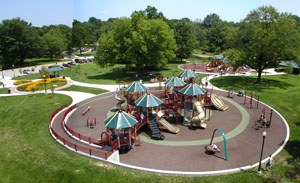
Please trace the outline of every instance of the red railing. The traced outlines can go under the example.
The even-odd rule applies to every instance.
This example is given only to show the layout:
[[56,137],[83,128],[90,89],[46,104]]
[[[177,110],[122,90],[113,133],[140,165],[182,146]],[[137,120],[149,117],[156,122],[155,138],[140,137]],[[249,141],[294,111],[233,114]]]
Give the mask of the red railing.
[[50,124],[52,120],[55,115],[64,108],[68,107],[67,106],[67,104],[64,105],[55,110],[50,117],[49,123],[50,121]]
[[[66,139],[57,133],[50,125],[50,129],[52,133],[55,137],[59,141],[65,146],[69,147],[71,149],[75,150],[76,152],[80,152],[88,154],[91,156],[94,156],[107,159],[111,155],[114,150],[110,151],[106,151],[98,149],[94,149],[82,146],[76,143],[70,141]],[[96,143],[94,144],[100,143],[98,140],[92,139],[89,137],[84,136],[77,132],[76,132],[66,125],[65,124],[66,129],[72,134],[80,139],[85,140],[90,143]],[[67,114],[75,108],[76,108],[76,105],[74,105],[69,108],[66,111],[63,115],[63,119],[62,121],[64,125],[64,120]],[[61,110],[67,106],[65,105],[59,108],[54,112],[53,113],[50,118],[50,123],[55,115]]]

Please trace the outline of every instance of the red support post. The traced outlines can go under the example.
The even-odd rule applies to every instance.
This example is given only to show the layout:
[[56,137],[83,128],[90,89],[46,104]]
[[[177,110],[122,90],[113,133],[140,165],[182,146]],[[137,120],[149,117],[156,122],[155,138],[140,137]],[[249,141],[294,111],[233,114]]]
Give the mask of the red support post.
[[77,151],[77,145],[75,143],[74,146],[75,151]]
[[259,100],[259,96],[257,96],[257,102],[256,100],[257,104],[256,107],[258,110]]
[[246,103],[246,98],[247,94],[245,90],[244,97],[244,106]]
[[89,153],[91,157],[92,154],[91,149],[89,147]]
[[273,110],[271,108],[270,117],[270,122],[269,127],[271,127],[272,117]]
[[252,105],[253,95],[251,91],[250,100],[250,109],[252,109]]
[[208,121],[210,121],[211,111],[211,109],[209,109],[209,114]]

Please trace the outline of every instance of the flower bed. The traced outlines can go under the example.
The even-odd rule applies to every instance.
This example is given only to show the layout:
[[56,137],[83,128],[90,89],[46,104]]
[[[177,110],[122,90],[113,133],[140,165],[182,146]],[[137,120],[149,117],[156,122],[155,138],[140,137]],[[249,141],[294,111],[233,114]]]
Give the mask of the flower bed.
[[46,79],[42,79],[34,81],[21,84],[18,85],[17,88],[20,91],[32,91],[32,92],[40,90],[44,90],[46,86],[47,89],[55,87],[63,86],[63,85],[67,84],[67,81],[65,79],[61,78],[44,78]]

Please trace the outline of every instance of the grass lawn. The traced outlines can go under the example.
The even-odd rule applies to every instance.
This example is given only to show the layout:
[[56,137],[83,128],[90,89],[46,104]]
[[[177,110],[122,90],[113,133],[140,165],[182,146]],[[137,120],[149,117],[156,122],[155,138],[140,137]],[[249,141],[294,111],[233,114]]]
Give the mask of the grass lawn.
[[1,86],[0,90],[0,94],[8,94],[8,89],[10,88],[2,88]]
[[290,137],[289,141],[284,149],[275,159],[275,165],[272,169],[272,173],[269,178],[272,180],[279,182],[292,181],[287,178],[292,177],[298,175],[298,182],[300,179],[300,138],[299,134],[300,128],[300,97],[299,93],[300,89],[300,77],[293,75],[286,75],[282,76],[264,76],[261,84],[255,84],[256,78],[252,77],[229,77],[217,78],[211,81],[215,86],[221,86],[226,89],[229,90],[235,89],[235,91],[243,89],[243,90],[252,91],[256,94],[260,96],[260,100],[268,104],[274,108],[283,115],[288,122],[290,129]]
[[86,57],[91,56],[93,56],[97,53],[95,52],[90,52],[79,54],[79,51],[77,55],[78,56],[82,57],[83,55],[83,57],[86,56]]
[[26,59],[25,61],[25,65],[23,66],[32,66],[41,65],[53,63],[66,62],[72,61],[70,60],[72,59],[68,60],[64,60],[56,59],[55,58],[52,60],[49,58],[34,58],[30,59]]
[[[120,81],[124,81],[128,83],[141,79],[146,83],[150,81],[150,77],[149,76],[150,72],[142,72],[137,79],[136,76],[136,71],[131,71],[125,72],[125,65],[116,65],[111,67],[101,68],[95,63],[90,63],[86,64],[81,64],[74,66],[70,68],[65,68],[63,72],[64,75],[71,78],[76,81],[89,83],[100,84],[119,84]],[[177,62],[171,62],[164,68],[159,71],[153,72],[156,76],[160,77],[164,76],[165,77],[170,77],[174,75],[178,75],[181,71],[178,67],[179,65],[185,63]],[[37,79],[42,77],[41,74],[30,74],[32,75],[26,75],[17,77],[14,79]],[[204,75],[197,74],[197,81],[199,81]]]
[[67,88],[62,89],[62,90],[69,91],[76,91],[89,93],[96,94],[100,94],[106,92],[108,91],[106,90],[96,88],[86,87],[85,87],[73,85]]
[[178,176],[160,175],[148,173],[122,168],[84,157],[69,151],[54,141],[50,135],[48,129],[48,120],[51,114],[55,109],[64,104],[71,104],[71,98],[61,95],[50,95],[38,94],[36,95],[2,97],[0,101],[0,114],[1,112],[0,131],[1,135],[0,142],[0,172],[1,182],[90,182],[118,182],[122,183],[127,182],[157,182],[161,183],[170,182],[234,182],[242,179],[246,182],[259,181],[263,179],[253,171],[224,176],[208,177],[188,177]]

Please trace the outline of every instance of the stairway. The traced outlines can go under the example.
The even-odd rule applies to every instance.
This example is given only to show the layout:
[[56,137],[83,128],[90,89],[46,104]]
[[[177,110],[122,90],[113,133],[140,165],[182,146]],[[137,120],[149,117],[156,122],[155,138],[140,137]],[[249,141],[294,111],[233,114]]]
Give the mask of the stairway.
[[164,140],[165,136],[161,134],[159,128],[158,123],[156,119],[156,115],[152,114],[149,114],[149,123],[152,134],[151,137],[154,139],[160,140]]

